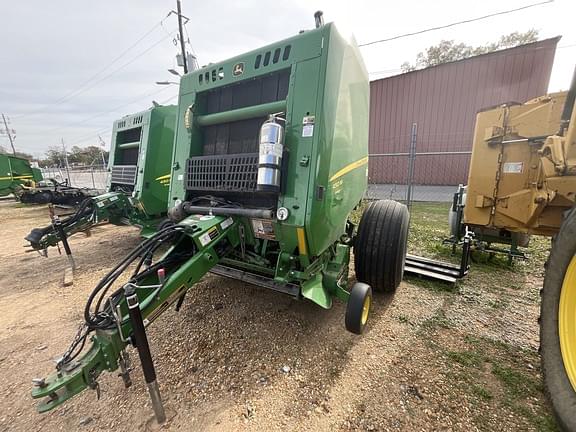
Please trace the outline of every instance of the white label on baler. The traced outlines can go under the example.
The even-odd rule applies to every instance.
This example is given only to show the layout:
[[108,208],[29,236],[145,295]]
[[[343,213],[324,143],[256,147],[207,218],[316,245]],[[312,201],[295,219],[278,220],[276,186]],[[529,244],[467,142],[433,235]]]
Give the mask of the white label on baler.
[[282,157],[283,147],[281,144],[263,143],[260,146],[259,152],[261,156],[267,156],[271,155],[277,157]]
[[118,200],[118,197],[114,195],[109,198],[111,200],[109,201],[114,201]]
[[211,240],[211,238],[208,232],[199,237],[199,240],[202,246],[206,246]]
[[521,174],[523,171],[523,162],[508,162],[503,164],[503,172],[506,173],[510,173]]
[[221,227],[223,231],[224,230],[229,227],[233,223],[233,219],[229,217],[221,223]]
[[177,180],[179,181],[183,181],[183,174],[179,174],[181,175],[178,175]]
[[314,124],[307,124],[303,126],[302,131],[302,137],[311,137],[313,136],[314,128]]

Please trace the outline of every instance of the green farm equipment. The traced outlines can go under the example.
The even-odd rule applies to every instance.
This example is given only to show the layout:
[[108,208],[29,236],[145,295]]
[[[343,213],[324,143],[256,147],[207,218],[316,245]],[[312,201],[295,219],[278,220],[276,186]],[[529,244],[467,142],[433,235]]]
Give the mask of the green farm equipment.
[[[126,348],[132,344],[138,351],[157,420],[163,422],[164,414],[145,329],[175,302],[178,311],[188,290],[208,272],[268,288],[330,308],[334,298],[346,302],[345,327],[358,335],[366,328],[373,290],[391,292],[400,284],[405,260],[409,217],[406,207],[393,201],[375,201],[364,211],[357,230],[350,220],[350,214],[360,203],[367,187],[369,87],[367,74],[356,44],[341,37],[333,23],[324,25],[320,14],[316,15],[317,28],[265,47],[186,74],[181,81],[169,200],[169,216],[173,222],[149,237],[103,278],[90,296],[85,309],[85,324],[58,364],[56,372],[45,379],[36,379],[32,394],[34,398],[46,398],[39,406],[40,411],[50,410],[86,388],[98,389],[97,378],[103,371],[120,370],[126,386],[130,385]],[[349,258],[353,248],[357,283],[350,287],[348,281]],[[125,271],[131,272],[127,282],[117,282]]]
[[[133,225],[141,228],[143,237],[152,234],[166,217],[172,150],[175,126],[176,106],[156,106],[148,110],[124,117],[114,122],[109,164],[111,173],[107,193],[84,199],[74,214],[62,220],[54,218],[51,225],[44,228],[35,228],[25,237],[34,250],[45,250],[75,233],[84,231],[96,224],[105,220],[115,225]],[[68,245],[64,245],[68,253]]]
[[98,195],[99,191],[95,189],[70,186],[67,178],[64,182],[60,182],[53,178],[49,178],[44,180],[38,181],[31,185],[23,184],[13,193],[19,201],[25,204],[52,204],[64,206],[77,206],[88,197]]
[[0,154],[0,196],[5,196],[17,192],[22,185],[30,185],[43,179],[40,169],[31,166],[30,162],[26,159],[5,154]]

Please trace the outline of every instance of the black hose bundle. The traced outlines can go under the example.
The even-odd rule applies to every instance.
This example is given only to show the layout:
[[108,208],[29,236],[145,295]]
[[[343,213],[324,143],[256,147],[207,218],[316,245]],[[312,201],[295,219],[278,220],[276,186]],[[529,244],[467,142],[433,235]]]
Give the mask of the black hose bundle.
[[[65,364],[69,363],[81,353],[84,347],[88,334],[97,329],[107,329],[114,328],[116,324],[111,306],[105,299],[106,294],[114,283],[127,269],[135,260],[140,260],[130,278],[129,283],[136,283],[155,273],[161,268],[170,268],[183,262],[195,254],[194,248],[182,253],[174,253],[152,265],[151,261],[153,255],[161,246],[170,242],[177,242],[187,227],[179,225],[171,225],[159,231],[151,237],[141,243],[107,274],[101,280],[91,293],[87,301],[84,311],[85,322],[79,330],[71,345],[56,366],[60,368]],[[116,299],[122,298],[122,286],[108,297],[114,304]],[[148,261],[151,265],[141,271],[141,269]]]
[[[61,220],[61,223],[64,229],[82,218],[93,213],[94,211],[94,204],[92,198],[85,198],[75,213]],[[54,224],[51,224],[43,228],[34,228],[25,238],[25,240],[29,241],[34,248],[39,247],[40,242],[45,235],[55,231]]]
[[[129,254],[106,275],[101,280],[89,296],[84,312],[84,316],[86,323],[90,329],[101,329],[110,328],[113,324],[113,317],[110,312],[101,309],[104,298],[112,285],[126,270],[133,262],[140,258],[140,262],[137,266],[136,270],[132,275],[130,282],[135,283],[147,276],[162,266],[169,264],[173,264],[174,259],[160,261],[154,265],[149,267],[142,272],[139,271],[145,260],[159,248],[167,240],[172,240],[175,233],[182,232],[187,228],[179,225],[173,225],[165,228],[158,232],[148,239],[143,242]],[[94,302],[97,296],[98,296],[94,312],[90,311]],[[121,288],[111,295],[113,297],[121,292]]]

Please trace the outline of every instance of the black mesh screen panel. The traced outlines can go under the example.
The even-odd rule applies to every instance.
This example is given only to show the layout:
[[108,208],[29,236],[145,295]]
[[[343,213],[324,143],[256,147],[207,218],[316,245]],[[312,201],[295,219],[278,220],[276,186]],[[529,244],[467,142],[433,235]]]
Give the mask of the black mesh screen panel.
[[138,127],[136,128],[129,129],[117,132],[116,140],[116,144],[120,144],[136,142],[140,141],[142,127]]
[[286,99],[288,91],[290,72],[289,68],[252,79],[244,80],[235,84],[217,88],[202,93],[200,97],[204,99],[205,114],[209,114],[277,101]]
[[127,149],[121,149],[119,153],[119,158],[115,162],[115,164],[120,165],[136,165],[138,161],[139,148],[131,148]]
[[258,154],[245,154],[234,154],[223,156],[213,156],[193,157],[187,160],[186,177],[186,190],[203,191],[242,192],[251,192],[255,191],[256,187],[258,167]]
[[204,139],[203,155],[219,155],[245,153],[256,153],[259,151],[258,142],[259,131],[261,126],[267,118],[263,117],[252,119],[216,125],[203,127]]

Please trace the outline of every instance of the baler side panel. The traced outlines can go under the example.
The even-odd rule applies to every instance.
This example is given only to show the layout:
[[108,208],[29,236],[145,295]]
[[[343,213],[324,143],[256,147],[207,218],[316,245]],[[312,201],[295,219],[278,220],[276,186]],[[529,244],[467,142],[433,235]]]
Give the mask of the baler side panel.
[[143,139],[141,151],[146,157],[139,160],[139,179],[136,198],[140,199],[148,215],[161,215],[167,211],[167,206],[170,177],[176,113],[176,106],[167,106],[165,107],[157,107],[152,110],[148,127]]
[[[324,83],[319,108],[321,114],[317,141],[318,149],[314,152],[317,158],[311,162],[316,170],[316,182],[310,182],[308,193],[309,201],[307,227],[310,255],[318,255],[339,239],[344,231],[348,215],[363,197],[367,186],[369,97],[368,75],[357,46],[342,37],[332,24],[326,27],[324,64],[321,71],[320,82]],[[324,188],[323,192],[317,188]]]
[[317,113],[318,86],[318,77],[322,58],[318,57],[297,63],[293,69],[293,77],[290,87],[292,91],[289,97],[291,101],[288,106],[288,115],[286,127],[287,168],[284,174],[285,190],[280,199],[279,205],[290,209],[290,217],[281,224],[277,224],[276,231],[283,250],[292,251],[298,246],[298,240],[295,227],[304,227],[306,218],[308,200],[307,196],[309,184],[314,176],[310,174],[314,169],[311,160],[315,152],[316,140],[316,135],[309,137],[303,136],[303,118]]

